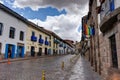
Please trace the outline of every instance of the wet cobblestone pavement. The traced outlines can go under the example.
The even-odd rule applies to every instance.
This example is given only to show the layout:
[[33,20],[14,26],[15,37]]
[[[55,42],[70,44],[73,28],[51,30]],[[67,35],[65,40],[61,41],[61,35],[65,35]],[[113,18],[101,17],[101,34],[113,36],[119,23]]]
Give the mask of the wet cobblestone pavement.
[[[0,64],[0,80],[41,80],[42,72],[42,70],[45,70],[45,74],[46,80],[63,80],[65,75],[67,74],[64,74],[68,72],[65,71],[66,69],[70,67],[70,58],[74,57],[76,55],[66,55],[64,56],[58,56],[50,57],[35,59],[21,61],[13,62],[9,65],[10,64],[4,63]],[[61,70],[61,62],[64,61],[65,63],[65,70],[63,70]]]
[[[73,63],[72,61],[71,63],[70,58],[73,59],[74,56],[75,58],[75,55],[66,55],[64,56],[60,56],[48,57],[36,59],[26,60],[21,61],[13,62],[9,65],[10,64],[4,63],[0,64],[0,80],[43,80],[41,79],[42,75],[42,70],[45,70],[45,76],[46,80],[101,80],[99,76],[91,70],[89,63],[82,58],[79,58],[76,64],[75,63],[75,59]],[[64,61],[65,65],[65,66],[64,70],[61,70],[61,62]],[[72,67],[72,71],[71,69]]]
[[84,58],[80,57],[77,62],[73,67],[68,76],[66,79],[66,80],[70,79],[68,80],[103,80],[97,73],[93,71],[88,61],[87,62]]

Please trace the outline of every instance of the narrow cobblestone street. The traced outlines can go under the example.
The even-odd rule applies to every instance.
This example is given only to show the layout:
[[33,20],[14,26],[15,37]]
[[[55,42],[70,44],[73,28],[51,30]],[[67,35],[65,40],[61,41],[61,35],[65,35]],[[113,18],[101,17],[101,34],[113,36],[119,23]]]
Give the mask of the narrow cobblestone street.
[[0,64],[0,80],[41,80],[42,74],[42,70],[45,70],[45,74],[46,80],[63,80],[63,79],[66,74],[62,74],[65,73],[63,72],[68,73],[63,70],[61,70],[61,64],[63,60],[65,64],[65,70],[70,67],[70,58],[74,57],[76,55],[66,55],[64,56],[59,56],[47,57],[36,59],[26,60],[14,62],[10,62],[12,63],[10,65],[6,63],[4,63]]
[[102,80],[102,79],[98,74],[93,71],[88,61],[87,62],[84,58],[80,57],[77,62],[73,67],[70,73],[69,74],[70,78],[69,76],[69,80]]
[[[102,80],[96,73],[92,71],[88,62],[82,58],[77,57],[79,58],[76,64],[75,65],[75,60],[72,62],[70,62],[70,58],[72,59],[76,57],[75,55],[64,55],[66,56],[62,56],[46,57],[37,59],[27,60],[20,61],[14,62],[13,61],[10,65],[6,63],[1,63],[0,66],[0,80],[41,80],[42,74],[42,70],[45,70],[45,76],[46,80]],[[65,66],[64,70],[61,70],[61,62],[64,61],[65,65]],[[72,71],[71,69],[72,67]]]

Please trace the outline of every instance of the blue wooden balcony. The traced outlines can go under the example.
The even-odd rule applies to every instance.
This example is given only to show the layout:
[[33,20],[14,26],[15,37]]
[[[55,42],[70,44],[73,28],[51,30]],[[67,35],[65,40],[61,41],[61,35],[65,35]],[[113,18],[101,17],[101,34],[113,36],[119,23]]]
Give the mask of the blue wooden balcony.
[[44,43],[44,40],[43,39],[39,39],[39,43],[42,44]]
[[35,36],[31,36],[31,41],[37,42],[35,41],[37,41],[37,37]]
[[45,44],[45,45],[49,45],[49,43],[46,39]]

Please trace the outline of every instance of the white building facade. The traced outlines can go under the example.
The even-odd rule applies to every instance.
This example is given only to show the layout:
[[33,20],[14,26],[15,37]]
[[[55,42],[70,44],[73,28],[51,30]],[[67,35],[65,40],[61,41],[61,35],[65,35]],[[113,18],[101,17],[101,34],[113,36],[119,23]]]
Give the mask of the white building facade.
[[[25,48],[26,42],[26,38],[25,40],[26,36],[27,24],[25,24],[25,22],[21,20],[20,19],[21,16],[20,16],[17,14],[13,12],[11,12],[11,10],[1,4],[0,5],[0,18],[1,16],[0,21],[0,52],[3,58],[7,59],[8,57],[12,58],[19,57],[24,57],[25,53],[26,53]],[[18,16],[20,17],[17,17]]]

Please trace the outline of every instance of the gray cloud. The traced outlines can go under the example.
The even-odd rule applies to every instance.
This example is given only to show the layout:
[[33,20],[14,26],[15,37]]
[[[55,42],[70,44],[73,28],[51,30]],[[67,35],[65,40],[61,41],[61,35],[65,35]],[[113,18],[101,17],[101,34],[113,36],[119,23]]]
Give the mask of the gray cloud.
[[58,34],[58,35],[64,39],[70,39],[75,41],[77,41],[75,40],[80,41],[81,37],[81,30],[79,33],[78,30],[77,30],[80,25],[81,21],[81,17],[87,14],[88,10],[88,0],[15,0],[13,4],[14,7],[18,8],[22,8],[29,7],[34,10],[38,10],[40,8],[45,8],[49,6],[56,8],[59,10],[65,9],[67,13],[66,15],[52,16],[47,16],[47,18],[43,23],[41,20],[37,19],[29,20],[35,23],[38,23],[38,25],[42,26],[47,29],[51,30]]
[[[14,2],[14,6],[17,7],[23,8],[26,7],[30,7],[34,10],[38,10],[36,9],[43,7],[41,8],[48,6],[52,6],[59,9],[67,8],[71,7],[71,8],[76,5],[79,5],[77,6],[83,8],[85,4],[86,5],[88,1],[89,0],[15,0]],[[73,10],[75,10],[74,7]]]

